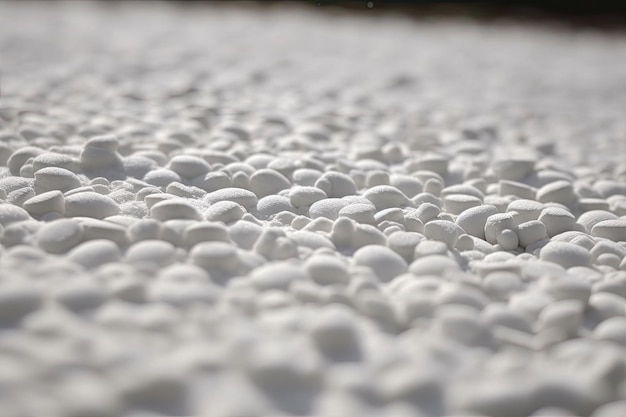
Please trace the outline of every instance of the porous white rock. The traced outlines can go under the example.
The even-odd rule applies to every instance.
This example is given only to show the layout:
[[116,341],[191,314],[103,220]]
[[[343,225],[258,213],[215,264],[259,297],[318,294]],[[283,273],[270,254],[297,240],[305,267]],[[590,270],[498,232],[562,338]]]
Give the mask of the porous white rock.
[[90,217],[100,219],[118,214],[119,212],[119,206],[110,197],[94,192],[81,192],[83,193],[73,194],[65,197],[65,213],[66,217]]
[[204,212],[204,217],[210,221],[220,221],[226,223],[234,222],[242,218],[246,211],[240,204],[232,201],[221,201],[213,204]]
[[576,221],[575,217],[567,210],[557,207],[547,207],[542,210],[538,218],[546,227],[546,231],[549,237],[552,237],[566,231],[572,230]]
[[58,190],[53,190],[35,196],[25,201],[22,206],[30,214],[35,217],[39,217],[47,213],[55,212],[63,215],[65,211],[65,200],[62,192]]
[[425,224],[424,229],[424,234],[427,238],[446,243],[449,248],[454,248],[458,237],[459,236],[464,233],[464,230],[453,222],[442,220],[433,220]]
[[405,260],[391,249],[378,245],[367,245],[356,251],[354,255],[354,260],[357,265],[366,266],[372,269],[376,275],[382,282],[387,282],[407,271],[407,264]]
[[58,254],[65,253],[80,243],[83,239],[83,228],[80,222],[74,219],[59,219],[46,224],[37,232],[36,237],[38,246],[50,253]]
[[604,220],[597,223],[592,227],[591,232],[593,236],[599,237],[611,240],[617,242],[626,242],[626,219],[616,219],[614,220]]
[[388,185],[381,185],[370,188],[362,195],[369,200],[375,205],[377,210],[380,210],[395,207],[402,207],[411,206],[411,202],[408,197],[395,187]]
[[459,226],[464,230],[466,234],[482,239],[485,239],[485,227],[487,220],[489,217],[498,213],[498,211],[496,207],[489,205],[482,205],[477,207],[471,208],[466,210],[458,216],[455,222]]
[[203,199],[206,203],[213,204],[222,201],[230,201],[238,203],[242,206],[249,212],[254,209],[255,209],[258,203],[258,197],[251,191],[239,188],[224,188],[207,194]]
[[80,244],[71,250],[67,255],[67,259],[88,269],[92,269],[107,263],[117,262],[121,259],[122,255],[117,245],[112,241],[104,239],[98,239],[85,242]]
[[586,266],[590,264],[591,259],[591,255],[588,250],[578,245],[572,243],[555,241],[551,241],[542,248],[540,252],[540,258],[543,260],[553,262],[567,268],[578,266]]
[[174,219],[196,220],[200,220],[202,216],[195,207],[183,199],[174,198],[176,199],[170,199],[156,203],[150,209],[150,216],[156,220],[163,221]]
[[515,217],[516,212],[507,212],[505,213],[500,213],[494,214],[488,217],[485,222],[484,230],[485,238],[489,243],[494,244],[498,243],[497,238],[500,233],[507,229],[511,230],[515,228]]

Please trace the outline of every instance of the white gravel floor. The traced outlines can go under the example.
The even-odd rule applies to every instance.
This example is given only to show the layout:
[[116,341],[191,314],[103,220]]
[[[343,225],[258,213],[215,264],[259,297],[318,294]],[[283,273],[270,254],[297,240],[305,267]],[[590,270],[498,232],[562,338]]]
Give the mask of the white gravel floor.
[[283,4],[267,11],[209,5],[177,7],[165,3],[101,4],[75,2],[0,2],[0,417],[311,416],[487,416],[496,417],[561,416],[626,417],[626,36],[504,23],[487,26],[466,21],[418,22],[396,16],[338,15]]

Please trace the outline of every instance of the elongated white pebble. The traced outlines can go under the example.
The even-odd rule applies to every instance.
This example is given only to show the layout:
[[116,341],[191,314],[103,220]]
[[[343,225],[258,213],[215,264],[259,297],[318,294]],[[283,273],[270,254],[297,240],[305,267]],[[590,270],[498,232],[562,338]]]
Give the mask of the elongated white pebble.
[[39,229],[36,235],[36,239],[37,245],[48,253],[59,254],[65,253],[80,243],[83,239],[84,230],[80,222],[74,219],[59,219],[46,224]]
[[162,229],[161,222],[154,219],[140,219],[128,228],[127,232],[129,241],[133,243],[145,240],[153,239],[157,239],[161,237]]
[[449,221],[441,220],[432,220],[425,224],[424,229],[424,235],[430,239],[443,242],[450,248],[454,248],[454,247],[459,236],[464,233],[463,229],[454,223]]
[[421,257],[412,262],[409,267],[410,272],[418,276],[424,276],[431,275],[440,276],[449,271],[455,271],[459,270],[459,266],[457,262],[445,255],[437,254],[432,254]]
[[160,221],[164,221],[174,219],[179,219],[200,220],[202,217],[200,213],[189,203],[182,199],[177,198],[175,199],[170,199],[163,201],[157,203],[150,208],[150,214],[152,218]]
[[521,181],[532,172],[535,166],[535,161],[528,159],[506,159],[495,162],[492,166],[492,169],[497,178],[515,181]]
[[346,201],[339,198],[328,198],[316,202],[311,205],[309,209],[309,214],[312,219],[323,217],[332,220],[336,220],[339,216],[339,211],[350,204]]
[[[383,233],[373,226],[364,224],[360,224],[355,227],[354,231],[351,235],[351,248],[356,250],[364,246],[371,245],[386,245],[387,241],[386,237]],[[335,231],[335,228],[333,228],[333,235]]]
[[496,244],[498,235],[502,232],[507,229],[511,230],[515,228],[515,216],[516,212],[507,212],[505,213],[500,213],[489,216],[486,220],[484,228],[485,240],[492,244]]
[[540,252],[540,258],[543,260],[553,262],[567,268],[578,266],[586,266],[590,264],[591,259],[591,255],[588,250],[572,243],[553,241],[543,247]]
[[53,190],[59,190],[63,192],[79,187],[82,185],[80,180],[77,175],[67,169],[56,167],[46,167],[48,168],[43,168],[34,173],[34,179],[35,177],[34,186],[35,190],[38,194]]
[[210,221],[220,221],[226,223],[234,222],[240,220],[245,213],[245,209],[238,203],[231,201],[221,201],[211,205],[204,213],[205,218]]
[[112,241],[104,239],[97,239],[82,243],[70,251],[67,255],[67,259],[80,265],[88,269],[92,269],[108,263],[116,262],[120,260],[122,255],[117,245]]
[[365,224],[375,224],[375,218],[376,210],[373,205],[363,204],[356,203],[347,205],[341,209],[338,213],[339,217],[346,217],[352,219],[358,223]]
[[536,198],[537,190],[534,188],[526,184],[514,181],[500,180],[498,184],[499,186],[499,195],[503,197],[512,196],[519,197],[517,198],[532,200]]
[[151,239],[138,242],[129,247],[125,255],[126,260],[132,264],[141,263],[152,263],[162,267],[169,265],[176,260],[176,248],[171,243],[160,240],[155,240]]
[[444,207],[447,212],[457,215],[470,208],[480,206],[482,201],[477,197],[464,194],[451,194],[443,198]]
[[203,159],[199,157],[191,155],[177,155],[172,157],[167,167],[174,172],[183,177],[192,178],[205,174],[211,169],[210,165]]
[[85,240],[102,239],[110,240],[120,246],[125,246],[128,242],[128,237],[126,231],[126,226],[125,226],[102,220],[90,218],[80,218],[81,224],[83,227]]
[[285,290],[294,282],[307,280],[307,275],[303,268],[294,265],[284,261],[265,264],[257,268],[250,274],[249,279],[254,287],[262,291],[274,289]]
[[424,236],[418,233],[399,231],[394,233],[393,233],[387,237],[387,243],[388,247],[403,257],[406,262],[409,263],[413,261],[416,246],[424,239]]
[[291,184],[287,178],[276,170],[266,169],[260,169],[250,176],[249,185],[251,191],[259,198],[278,193],[279,191],[290,188]]
[[100,219],[118,214],[119,208],[117,204],[110,197],[99,194],[95,192],[84,192],[82,193],[74,194],[65,197],[65,213],[66,217],[90,217]]
[[335,246],[331,240],[323,235],[317,233],[306,231],[296,231],[298,232],[289,233],[288,236],[290,240],[294,243],[300,248],[304,247],[314,249],[326,248],[335,250]]
[[7,161],[6,165],[9,169],[10,173],[15,176],[19,176],[20,170],[21,168],[29,159],[34,158],[42,154],[44,150],[40,148],[32,146],[26,146],[12,153]]
[[615,214],[608,211],[600,210],[593,210],[584,213],[580,215],[576,222],[584,227],[584,229],[587,233],[591,233],[594,226],[599,223],[606,220],[615,220],[619,218]]
[[315,186],[325,192],[326,195],[331,198],[340,198],[349,195],[354,195],[357,191],[357,187],[353,179],[348,175],[338,172],[327,172],[320,177],[315,183]]
[[289,194],[289,198],[292,205],[297,208],[304,207],[309,207],[314,203],[329,197],[323,190],[317,187],[305,186],[296,186],[291,189]]
[[209,204],[213,204],[220,201],[232,201],[237,203],[244,207],[249,212],[255,209],[258,203],[258,197],[251,191],[239,188],[224,188],[219,190],[209,193],[202,199]]
[[322,285],[347,284],[350,279],[347,266],[344,261],[341,260],[336,257],[325,255],[315,255],[306,260],[304,265],[312,280],[318,284]]
[[572,230],[576,221],[575,217],[567,210],[557,207],[547,207],[542,210],[538,218],[546,227],[546,231],[549,237],[552,237],[567,231]]
[[617,242],[626,242],[626,219],[616,219],[614,220],[607,220],[601,221],[597,223],[592,227],[591,232],[593,236],[605,238]]
[[575,200],[576,196],[571,182],[563,180],[558,180],[545,185],[537,191],[537,200],[543,203],[555,202],[567,205],[571,203]]
[[12,223],[28,220],[30,217],[28,212],[22,208],[11,204],[4,203],[0,203],[0,225],[5,227]]
[[562,331],[569,335],[575,335],[581,323],[584,305],[580,301],[568,299],[554,302],[546,306],[539,315],[537,325],[539,330],[557,329]]
[[22,207],[34,217],[39,217],[47,213],[54,212],[64,214],[65,210],[65,200],[62,192],[57,190],[46,192],[33,197],[25,201]]
[[516,219],[518,222],[518,224],[538,219],[541,214],[543,209],[545,208],[544,204],[533,200],[524,199],[520,199],[511,202],[507,207],[506,211],[514,211],[518,213]]
[[498,213],[498,211],[496,207],[489,205],[483,205],[471,208],[466,210],[459,215],[456,220],[456,224],[464,230],[466,234],[482,239],[485,239],[485,226],[488,218]]
[[411,201],[400,191],[395,187],[388,185],[381,185],[370,188],[362,195],[369,200],[375,205],[377,210],[380,210],[395,207],[402,207],[411,206]]
[[286,197],[278,195],[269,195],[260,199],[257,205],[256,212],[257,217],[262,220],[267,220],[279,213],[287,211],[290,212],[295,212],[296,208],[291,204],[290,200]]
[[387,247],[376,245],[368,245],[357,250],[353,256],[354,261],[358,265],[370,267],[382,282],[387,282],[407,271],[407,263],[401,256]]
[[517,226],[514,230],[519,238],[519,246],[526,247],[534,243],[548,238],[545,224],[540,221],[536,220],[531,220],[522,223]]
[[[228,227],[224,224],[217,222],[200,222],[186,227],[183,240],[186,246],[190,247],[202,242],[217,241],[230,243],[231,241]],[[241,222],[244,224],[249,224],[249,222]]]
[[189,254],[189,256],[193,263],[208,270],[216,269],[221,271],[230,272],[236,271],[239,263],[239,258],[235,247],[231,244],[224,242],[213,241],[215,242],[205,242],[199,243],[193,247]]

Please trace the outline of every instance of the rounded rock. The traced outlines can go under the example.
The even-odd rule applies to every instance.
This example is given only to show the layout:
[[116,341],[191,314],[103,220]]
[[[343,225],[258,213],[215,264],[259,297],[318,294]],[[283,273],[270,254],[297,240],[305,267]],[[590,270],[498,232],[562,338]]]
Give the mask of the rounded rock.
[[359,249],[354,253],[353,258],[357,265],[370,267],[382,282],[389,282],[394,278],[406,272],[408,268],[407,262],[402,257],[392,250],[386,247],[378,245],[368,245]]

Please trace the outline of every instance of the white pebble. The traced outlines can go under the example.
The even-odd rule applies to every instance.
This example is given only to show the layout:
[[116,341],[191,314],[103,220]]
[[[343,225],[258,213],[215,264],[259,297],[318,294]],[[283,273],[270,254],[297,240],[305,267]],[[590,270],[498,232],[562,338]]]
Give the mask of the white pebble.
[[381,185],[370,188],[362,195],[369,200],[375,205],[377,210],[380,210],[395,207],[402,207],[411,206],[411,201],[400,191],[395,187],[388,185]]
[[353,256],[354,261],[358,265],[370,267],[382,282],[387,282],[407,271],[407,263],[402,257],[387,247],[376,245],[368,245],[357,250]]
[[309,207],[314,203],[318,201],[322,200],[328,197],[326,193],[322,190],[320,188],[308,186],[297,186],[292,188],[289,194],[290,201],[293,206],[297,208],[304,207]]
[[343,261],[335,257],[326,255],[316,255],[311,257],[305,262],[304,266],[314,282],[320,285],[347,284],[350,279],[347,266]]
[[176,259],[176,248],[170,243],[164,241],[151,239],[138,242],[129,247],[125,255],[126,260],[131,264],[144,263],[152,263],[162,267],[172,264]]
[[110,197],[99,194],[95,192],[84,192],[71,195],[65,197],[65,215],[68,217],[90,217],[100,219],[118,214],[119,212],[119,207]]
[[578,266],[586,266],[590,264],[591,260],[591,256],[588,250],[572,243],[553,241],[542,248],[540,252],[540,258],[543,260],[553,262],[567,268]]
[[249,186],[251,191],[259,198],[274,194],[286,189],[290,188],[291,184],[287,178],[277,171],[270,169],[260,169],[250,176]]
[[341,210],[350,204],[346,201],[339,198],[328,198],[315,202],[309,209],[309,214],[312,219],[323,217],[328,219],[333,220],[337,219]]
[[37,232],[36,237],[37,245],[48,253],[59,254],[66,253],[80,243],[83,239],[83,228],[80,222],[74,219],[59,219],[46,224]]
[[251,191],[239,188],[225,188],[207,194],[203,199],[206,203],[213,204],[222,201],[230,201],[238,203],[242,206],[249,212],[257,207],[258,199],[256,195]]
[[601,221],[595,224],[591,230],[591,233],[593,236],[605,238],[617,242],[626,242],[626,219],[616,219],[614,220],[607,220]]
[[496,244],[498,235],[503,231],[507,229],[511,230],[515,228],[515,217],[516,212],[508,212],[504,213],[500,213],[489,216],[486,220],[484,228],[484,233],[486,241],[492,244]]
[[534,243],[548,238],[545,224],[543,222],[536,220],[531,220],[522,223],[517,226],[514,230],[516,232],[519,239],[519,245],[525,248],[526,247]]
[[150,209],[150,216],[156,220],[163,221],[174,219],[179,219],[200,220],[202,217],[196,208],[183,199],[177,198],[175,199],[170,199],[156,203]]
[[22,207],[34,217],[39,217],[45,214],[53,212],[64,214],[65,210],[65,200],[61,191],[53,190],[35,196],[25,201]]
[[88,269],[92,269],[108,263],[116,262],[120,260],[122,256],[118,246],[110,240],[102,239],[97,239],[80,244],[70,251],[67,256],[69,260],[78,264]]
[[485,225],[489,217],[499,213],[496,207],[489,205],[483,205],[466,210],[457,217],[456,224],[464,230],[466,234],[482,239],[485,239]]
[[519,239],[517,234],[514,230],[506,229],[497,234],[496,240],[500,247],[506,251],[511,251],[517,248],[519,244]]
[[338,172],[327,172],[320,177],[315,183],[315,187],[321,189],[329,198],[339,198],[350,195],[354,195],[357,191],[357,187],[353,179],[348,175]]
[[80,180],[77,175],[67,169],[56,167],[46,167],[48,168],[43,168],[34,173],[34,179],[35,177],[34,186],[35,190],[38,194],[53,190],[58,190],[64,192],[80,187],[82,185]]
[[572,230],[576,221],[575,217],[568,211],[562,208],[556,207],[547,207],[542,210],[538,218],[546,227],[546,231],[549,237],[552,237],[567,231]]
[[424,229],[424,235],[430,239],[443,242],[447,244],[449,248],[454,248],[454,247],[459,236],[464,233],[463,229],[454,223],[449,221],[441,220],[432,220],[425,224]]
[[545,185],[537,191],[537,200],[542,203],[555,202],[567,205],[573,202],[576,197],[572,184],[568,181],[562,180],[557,181]]
[[211,205],[204,213],[205,218],[210,221],[220,221],[228,224],[240,220],[245,213],[245,209],[238,203],[231,201],[221,201]]

